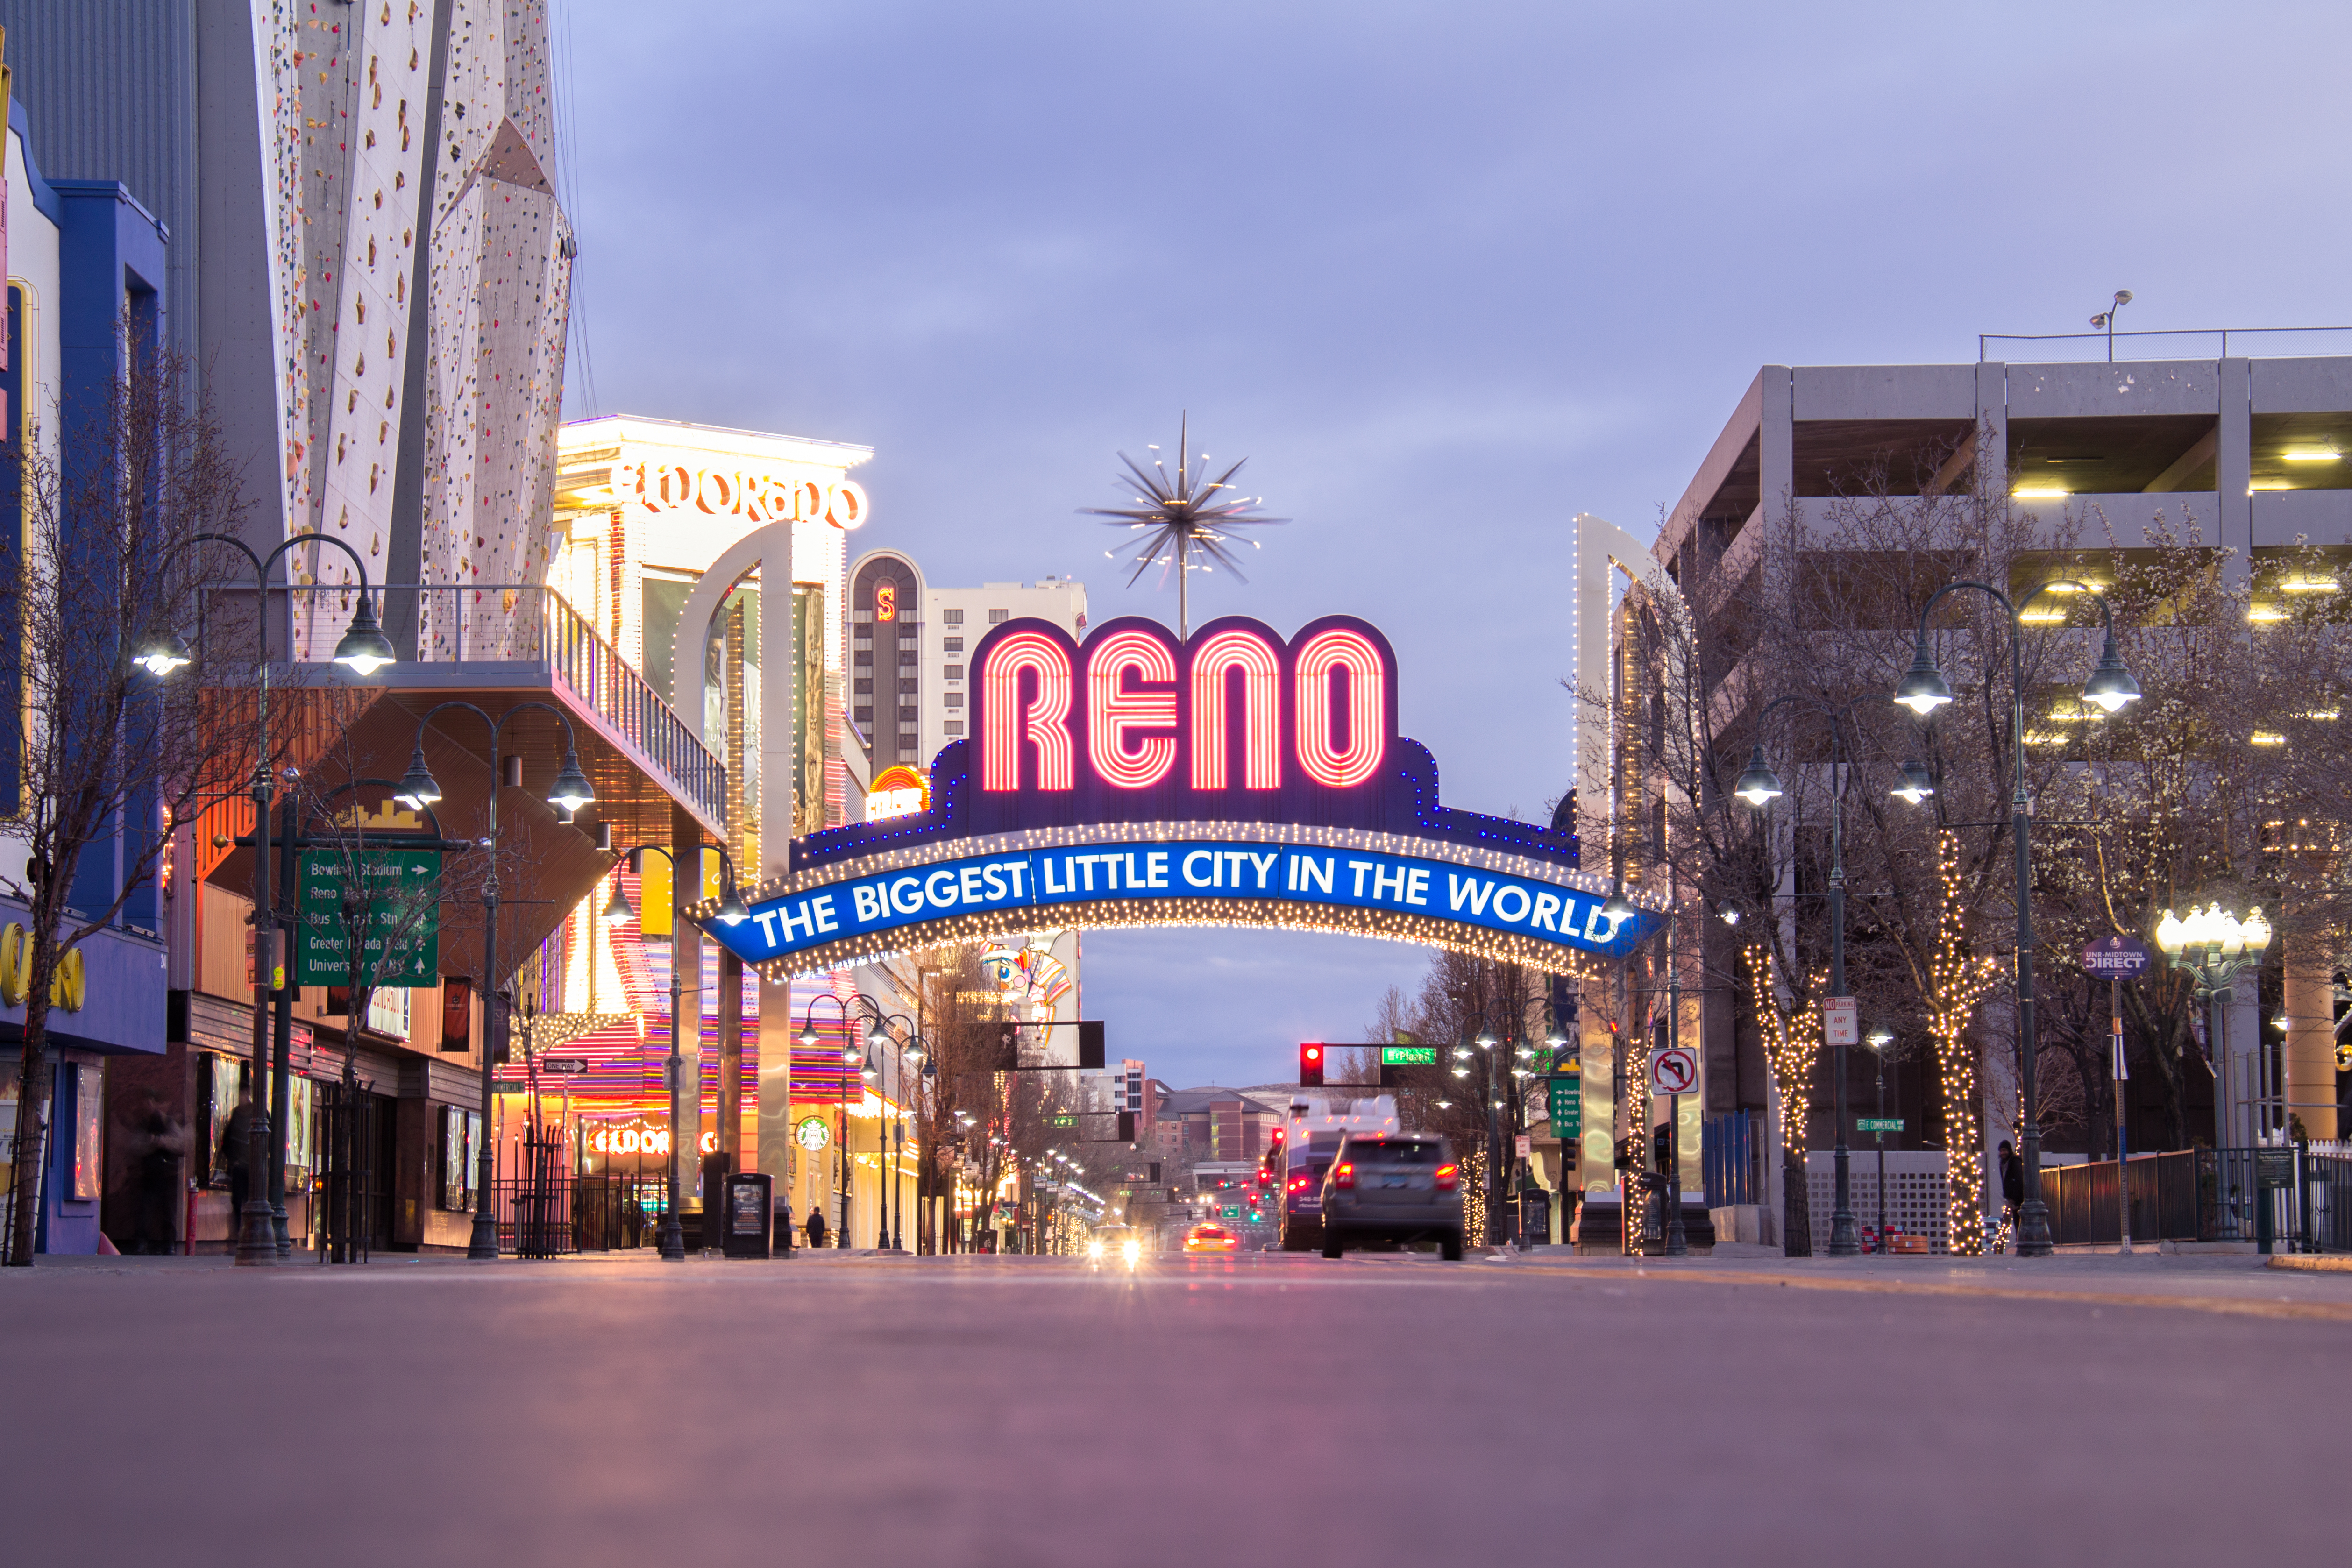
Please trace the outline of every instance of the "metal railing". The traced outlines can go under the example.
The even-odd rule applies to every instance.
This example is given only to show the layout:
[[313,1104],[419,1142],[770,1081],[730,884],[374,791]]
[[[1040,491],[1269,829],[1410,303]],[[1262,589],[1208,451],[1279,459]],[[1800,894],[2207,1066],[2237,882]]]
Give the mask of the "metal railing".
[[[2289,1145],[2278,1147],[2188,1150],[2133,1156],[2130,1161],[2131,1233],[2136,1245],[2165,1241],[2254,1243],[2291,1250],[2352,1251],[2352,1155]],[[2067,1245],[2115,1244],[2119,1239],[2117,1165],[2105,1161],[2044,1169],[2043,1186],[2054,1242]]]
[[[650,684],[603,638],[593,623],[547,586],[500,584],[390,584],[378,587],[379,613],[399,646],[413,625],[416,662],[426,664],[518,664],[541,665],[667,779],[678,793],[719,824],[726,821],[726,769]],[[354,608],[352,587],[345,584],[273,584],[272,596],[283,598],[283,615],[272,615],[271,654],[311,664],[329,662]],[[215,585],[199,598],[200,641],[215,599],[228,606],[250,602],[253,589]]]
[[[2259,340],[2295,336],[2343,335],[2334,352],[2352,351],[2352,327],[2326,327],[2145,329],[2108,333],[2102,331],[2037,334],[1979,333],[1979,363],[1988,360],[1988,345],[1994,342],[2077,343],[2098,346],[2100,360],[2105,361],[2110,342],[2119,350],[2133,340],[2197,338],[2213,340],[2218,351],[2210,358],[2230,358],[2230,339],[2234,333],[2242,341],[2250,338]],[[2184,356],[2169,352],[2162,354],[2134,355],[2135,359],[2177,359]],[[2273,357],[2284,351],[2273,347]],[[2116,356],[2118,362],[2125,357],[2118,351]]]

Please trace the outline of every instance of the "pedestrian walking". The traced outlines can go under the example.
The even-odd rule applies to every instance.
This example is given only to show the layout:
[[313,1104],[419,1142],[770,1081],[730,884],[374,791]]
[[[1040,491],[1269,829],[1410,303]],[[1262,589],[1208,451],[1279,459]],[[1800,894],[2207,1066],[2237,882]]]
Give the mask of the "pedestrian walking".
[[180,1163],[186,1147],[185,1131],[169,1115],[163,1096],[151,1090],[145,1097],[145,1113],[140,1123],[138,1136],[138,1198],[131,1250],[139,1254],[169,1255],[174,1243],[176,1201],[180,1189]]
[[821,1210],[813,1209],[806,1222],[808,1244],[812,1249],[822,1249],[825,1244],[826,1225]]
[[2023,1198],[2023,1169],[2021,1161],[2009,1140],[2002,1140],[1999,1146],[1999,1161],[2003,1198],[2003,1208],[2000,1237],[1995,1250],[2005,1250],[2008,1239],[2015,1233]]
[[250,1087],[241,1090],[236,1103],[224,1126],[216,1164],[228,1175],[231,1198],[226,1241],[228,1251],[235,1252],[242,1234],[243,1214],[250,1190],[249,1151],[255,1109]]

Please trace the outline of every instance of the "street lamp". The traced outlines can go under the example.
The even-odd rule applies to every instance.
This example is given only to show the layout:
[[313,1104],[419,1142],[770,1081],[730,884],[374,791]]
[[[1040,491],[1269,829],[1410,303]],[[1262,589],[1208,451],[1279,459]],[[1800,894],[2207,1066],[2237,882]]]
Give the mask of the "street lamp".
[[[268,736],[269,666],[267,605],[269,569],[287,552],[306,542],[331,544],[351,558],[359,574],[356,605],[351,624],[331,658],[364,678],[395,659],[395,652],[378,626],[370,595],[365,563],[349,543],[323,533],[307,532],[288,538],[262,557],[236,536],[205,531],[191,536],[166,551],[155,570],[163,570],[181,551],[206,542],[231,546],[252,564],[255,571],[257,653],[257,753],[251,789],[256,816],[253,928],[257,955],[254,982],[255,1040],[251,1071],[254,1111],[248,1126],[247,1201],[239,1216],[235,1261],[237,1266],[272,1266],[289,1249],[281,1192],[268,1192],[267,1176],[274,1167],[282,1185],[282,1166],[272,1154],[272,1113],[280,1130],[286,1124],[289,1062],[281,1053],[269,1083],[262,1077],[271,1065],[265,1060],[260,1022],[269,1009],[277,935],[271,910],[271,841],[268,815],[273,791]],[[193,661],[188,646],[173,629],[153,628],[134,646],[131,660],[160,680]]]
[[[682,1226],[678,1215],[682,1194],[682,1163],[691,1142],[698,1156],[698,1141],[682,1136],[683,1059],[681,1042],[681,967],[677,961],[678,937],[674,925],[668,990],[671,1028],[670,1051],[666,1067],[672,1147],[667,1170],[667,1214],[657,1234],[657,1250],[664,1260],[683,1261],[685,1258]],[[680,873],[677,856],[666,846],[645,843],[622,852],[622,862],[637,872],[642,852],[658,853],[670,864],[674,895]],[[735,900],[736,875],[731,860],[723,845],[712,845],[721,856],[723,901]],[[604,913],[607,921],[627,919],[630,908],[616,877],[614,894]],[[699,1117],[699,1082],[693,1086],[698,1128]],[[708,1216],[710,1210],[707,1194],[705,1247],[709,1245]],[[699,1034],[699,986],[698,982],[698,1038]]]
[[503,726],[522,711],[536,709],[552,714],[563,726],[566,740],[565,756],[547,800],[569,816],[595,798],[576,758],[576,736],[570,716],[551,705],[535,701],[520,702],[496,718],[471,702],[454,700],[437,704],[420,719],[413,744],[411,764],[394,799],[417,810],[441,800],[443,792],[425,760],[423,745],[425,730],[436,716],[448,710],[468,711],[483,721],[489,732],[491,786],[487,794],[488,835],[480,841],[490,852],[482,897],[485,910],[485,957],[483,966],[480,1116],[484,1137],[478,1166],[478,1194],[467,1253],[468,1260],[494,1260],[499,1256],[494,1189],[497,1154],[489,1134],[495,1123],[493,1057],[500,980],[497,942],[499,884],[498,875],[499,799],[501,787],[520,785],[520,757],[500,758]]
[[2217,903],[2204,910],[2194,907],[2185,922],[2167,908],[2156,932],[2158,945],[2174,967],[2190,976],[2198,999],[2209,1005],[2216,1084],[2215,1151],[2231,1146],[2231,1103],[2233,1098],[2226,1029],[2227,1014],[2219,998],[2233,991],[2237,977],[2247,969],[2258,967],[2272,938],[2272,929],[2256,906],[2242,923]]
[[1895,1039],[1893,1032],[1882,1025],[1873,1027],[1865,1036],[1865,1042],[1873,1051],[1876,1067],[1877,1118],[1883,1125],[1873,1130],[1877,1147],[1877,1180],[1878,1184],[1877,1247],[1883,1256],[1887,1250],[1886,1176],[1885,1155],[1885,1053]]
[[2014,600],[1989,583],[1967,580],[1945,585],[1927,600],[1919,617],[1914,661],[1893,696],[1925,721],[1954,696],[1929,651],[1929,619],[1943,596],[1963,589],[1983,592],[2000,605],[2010,619],[2012,699],[2011,737],[2013,766],[2011,830],[2014,843],[2016,935],[2015,1043],[2020,1063],[2022,1112],[2019,1136],[2024,1197],[2019,1217],[2018,1249],[2020,1256],[2049,1256],[2053,1249],[2042,1186],[2032,977],[2034,941],[2032,911],[2031,838],[2032,807],[2025,769],[2025,691],[2022,668],[2023,611],[2038,595],[2061,588],[2095,599],[2102,612],[2105,636],[2100,662],[2082,689],[2081,700],[2110,716],[2142,695],[2139,685],[2122,662],[2115,637],[2112,607],[2103,595],[2078,580],[2061,579],[2040,583]]

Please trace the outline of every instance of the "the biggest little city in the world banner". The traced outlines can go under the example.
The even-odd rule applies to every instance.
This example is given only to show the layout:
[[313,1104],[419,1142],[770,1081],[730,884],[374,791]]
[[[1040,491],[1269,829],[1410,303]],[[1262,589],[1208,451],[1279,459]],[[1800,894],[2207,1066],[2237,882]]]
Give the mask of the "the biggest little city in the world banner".
[[1049,622],[1013,621],[993,628],[973,652],[970,737],[948,745],[934,761],[925,810],[816,833],[793,843],[792,873],[755,890],[750,919],[709,933],[772,977],[816,970],[887,953],[1052,925],[1224,925],[1309,928],[1414,940],[1577,972],[1628,954],[1661,918],[1653,908],[1621,920],[1602,912],[1611,883],[1581,870],[1573,834],[1441,806],[1433,758],[1398,732],[1394,654],[1378,630],[1351,617],[1326,617],[1286,640],[1258,622],[1234,616],[1205,624],[1185,642],[1148,620],[1117,619],[1078,643]]

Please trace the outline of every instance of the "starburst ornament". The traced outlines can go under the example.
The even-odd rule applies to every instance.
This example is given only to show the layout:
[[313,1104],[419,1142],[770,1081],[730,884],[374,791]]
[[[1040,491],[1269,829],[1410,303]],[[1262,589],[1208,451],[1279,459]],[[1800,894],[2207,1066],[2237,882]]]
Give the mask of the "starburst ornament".
[[[1260,549],[1257,539],[1241,539],[1231,530],[1289,521],[1255,513],[1264,497],[1245,497],[1234,493],[1230,483],[1247,459],[1238,461],[1213,480],[1207,479],[1209,455],[1199,455],[1197,471],[1189,457],[1189,416],[1180,423],[1179,459],[1172,480],[1160,456],[1153,456],[1149,470],[1121,452],[1128,473],[1113,479],[1121,488],[1140,487],[1131,507],[1079,509],[1143,535],[1135,544],[1130,586],[1153,566],[1161,568],[1160,585],[1174,575],[1180,594],[1180,639],[1189,637],[1189,575],[1193,570],[1209,571],[1220,563],[1240,581],[1247,581],[1229,546],[1244,542]],[[1108,550],[1106,558],[1118,559],[1120,551]]]

